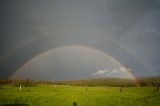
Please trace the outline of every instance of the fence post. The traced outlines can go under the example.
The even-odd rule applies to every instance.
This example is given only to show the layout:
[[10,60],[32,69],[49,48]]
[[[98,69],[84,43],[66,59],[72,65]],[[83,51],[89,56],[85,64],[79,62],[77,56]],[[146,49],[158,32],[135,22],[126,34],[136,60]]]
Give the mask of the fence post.
[[21,92],[21,84],[19,89],[20,89]]
[[160,84],[160,81],[157,86],[156,92],[160,91],[159,90]]
[[87,85],[85,85],[85,89],[87,93]]
[[120,92],[121,92],[123,87],[123,83],[122,83],[120,88]]

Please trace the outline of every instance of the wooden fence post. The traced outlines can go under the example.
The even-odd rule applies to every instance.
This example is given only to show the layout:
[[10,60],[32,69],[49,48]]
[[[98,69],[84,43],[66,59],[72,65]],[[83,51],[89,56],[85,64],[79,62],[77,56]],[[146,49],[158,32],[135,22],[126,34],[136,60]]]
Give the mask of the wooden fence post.
[[160,91],[159,90],[160,84],[160,81],[157,86],[156,92]]
[[122,92],[123,84],[122,82],[120,89],[120,92]]
[[87,93],[87,85],[85,85],[85,89]]
[[20,89],[21,92],[21,84],[19,89]]

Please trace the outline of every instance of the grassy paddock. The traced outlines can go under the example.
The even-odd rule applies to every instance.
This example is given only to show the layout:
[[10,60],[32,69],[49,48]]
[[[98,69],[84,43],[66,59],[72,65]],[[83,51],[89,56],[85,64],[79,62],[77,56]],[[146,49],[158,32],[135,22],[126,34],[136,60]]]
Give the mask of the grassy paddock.
[[156,89],[153,87],[129,87],[125,88],[125,86],[120,94],[120,91],[119,93],[120,87],[88,87],[87,89],[87,93],[85,87],[79,86],[58,85],[57,84],[56,89],[54,85],[38,85],[34,87],[22,87],[22,89],[20,92],[19,87],[12,86],[6,85],[1,89],[0,90],[0,106],[51,106],[159,106],[160,104],[160,93],[158,92],[156,93],[152,92]]

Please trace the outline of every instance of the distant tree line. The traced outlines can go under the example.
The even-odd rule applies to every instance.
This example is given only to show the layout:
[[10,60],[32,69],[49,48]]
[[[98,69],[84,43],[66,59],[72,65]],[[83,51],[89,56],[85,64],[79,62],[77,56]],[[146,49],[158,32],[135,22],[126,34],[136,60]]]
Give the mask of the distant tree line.
[[8,84],[6,85],[10,84],[8,85],[18,86],[23,85],[21,86],[28,87],[34,86],[37,84],[32,80],[28,79],[24,80],[18,79],[9,79],[5,80],[0,80],[0,86],[2,86]]
[[15,86],[21,86],[19,85],[26,87],[36,86],[38,84],[48,84],[52,85],[50,84],[57,85],[65,85],[82,86],[86,86],[84,85],[91,86],[108,86],[121,87],[123,82],[123,86],[129,87],[132,86],[155,86],[155,87],[159,85],[160,81],[159,79],[155,80],[151,79],[141,79],[137,81],[134,81],[130,79],[126,79],[112,78],[106,78],[96,79],[80,80],[75,80],[59,81],[50,81],[42,80],[40,81],[32,80],[28,78],[29,79],[12,79],[4,80],[0,80],[0,89],[3,85],[8,84]]

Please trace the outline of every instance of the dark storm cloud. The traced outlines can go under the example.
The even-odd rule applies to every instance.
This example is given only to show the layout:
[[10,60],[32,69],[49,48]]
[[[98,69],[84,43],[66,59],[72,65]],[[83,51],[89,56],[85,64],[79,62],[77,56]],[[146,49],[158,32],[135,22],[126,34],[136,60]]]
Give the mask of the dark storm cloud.
[[160,46],[160,25],[159,21],[160,17],[160,2],[157,0],[89,0],[46,0],[48,1],[40,0],[33,0],[35,1],[27,0],[16,0],[12,1],[6,0],[0,0],[0,10],[1,14],[0,23],[0,64],[0,77],[8,77],[26,62],[32,58],[50,49],[61,46],[74,44],[79,45],[84,45],[99,49],[110,54],[124,65],[132,69],[135,75],[144,75],[146,72],[146,70],[153,71],[154,74],[160,74],[159,70],[160,58],[159,56],[160,52],[159,44]]

